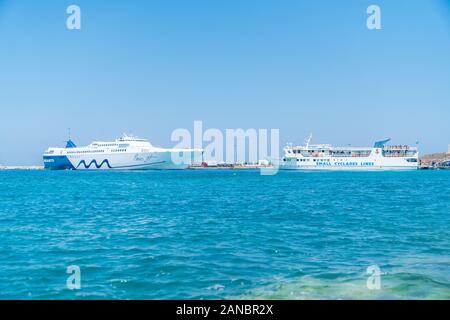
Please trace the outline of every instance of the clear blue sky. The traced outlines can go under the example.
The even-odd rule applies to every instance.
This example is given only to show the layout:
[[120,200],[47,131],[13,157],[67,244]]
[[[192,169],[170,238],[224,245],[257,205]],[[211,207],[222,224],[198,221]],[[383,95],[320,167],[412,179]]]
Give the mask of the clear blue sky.
[[[170,135],[175,128],[192,128],[193,120],[203,120],[205,126],[217,128],[280,128],[281,142],[301,143],[306,135],[313,133],[315,142],[343,145],[371,145],[375,139],[390,137],[398,144],[412,144],[420,140],[422,153],[446,150],[450,137],[450,0],[385,1],[377,0],[318,1],[284,0],[201,0],[105,1],[96,0],[52,1],[0,0],[0,164],[39,164],[45,147],[62,145],[70,126],[75,143],[86,144],[95,139],[112,139],[126,131],[149,139],[156,145],[171,146]],[[372,32],[366,28],[366,7],[377,3],[382,9],[382,30]],[[82,31],[66,30],[66,7],[71,4],[80,5],[82,12]]]

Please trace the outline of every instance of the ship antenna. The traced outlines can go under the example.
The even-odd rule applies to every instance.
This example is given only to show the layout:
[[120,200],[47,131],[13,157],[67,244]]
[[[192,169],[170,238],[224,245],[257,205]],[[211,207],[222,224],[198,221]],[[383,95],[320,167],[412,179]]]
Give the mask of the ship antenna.
[[306,145],[306,149],[310,148],[309,147],[310,142],[312,138],[312,132],[307,139],[305,141]]
[[68,128],[68,140],[71,140],[71,128]]

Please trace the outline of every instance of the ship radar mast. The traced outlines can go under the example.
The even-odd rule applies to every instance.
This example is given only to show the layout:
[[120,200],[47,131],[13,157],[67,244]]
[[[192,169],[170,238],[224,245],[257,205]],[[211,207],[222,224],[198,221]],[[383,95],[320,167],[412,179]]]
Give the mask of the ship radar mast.
[[66,148],[76,148],[76,146],[74,142],[72,141],[71,136],[71,130],[72,129],[68,128],[68,140],[66,142]]
[[130,141],[135,140],[138,138],[132,134],[124,133],[123,133],[120,139],[124,141]]
[[311,141],[312,139],[312,132],[305,140],[306,149],[308,149]]
[[143,141],[148,142],[146,139],[142,139],[132,134],[123,133],[121,137],[118,139],[116,140],[121,141],[130,141],[145,142]]

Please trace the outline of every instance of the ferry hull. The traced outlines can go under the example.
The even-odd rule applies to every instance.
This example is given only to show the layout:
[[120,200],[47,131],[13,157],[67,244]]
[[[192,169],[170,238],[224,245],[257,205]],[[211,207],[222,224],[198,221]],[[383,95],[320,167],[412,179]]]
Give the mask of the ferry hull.
[[418,170],[418,162],[416,158],[387,158],[379,156],[372,156],[374,157],[362,158],[355,158],[350,160],[323,158],[324,159],[317,158],[313,159],[295,158],[285,158],[283,163],[279,169],[286,170],[323,171],[387,171],[410,170]]
[[419,169],[416,167],[394,166],[385,166],[363,167],[334,167],[330,168],[320,167],[312,167],[314,166],[306,167],[293,167],[281,166],[280,168],[281,170],[302,171],[400,171],[409,170],[409,171]]
[[201,152],[197,151],[183,151],[183,156],[179,156],[179,152],[166,151],[164,152],[138,153],[120,154],[82,155],[46,155],[43,157],[44,163],[44,168],[50,170],[180,170],[185,169],[194,163],[201,161]]

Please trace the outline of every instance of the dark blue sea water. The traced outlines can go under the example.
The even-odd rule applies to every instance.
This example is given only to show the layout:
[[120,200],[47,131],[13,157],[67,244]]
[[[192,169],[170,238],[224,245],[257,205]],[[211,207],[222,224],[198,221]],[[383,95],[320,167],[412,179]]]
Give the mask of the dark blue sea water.
[[[384,172],[282,172],[274,176],[262,176],[256,171],[92,172],[0,171],[0,298],[39,299],[214,299],[233,298],[332,299],[450,298],[450,171]],[[67,266],[79,266],[81,271],[81,290],[69,290],[66,285]],[[366,283],[368,276],[365,269],[374,264],[381,269],[380,289],[368,290]]]

